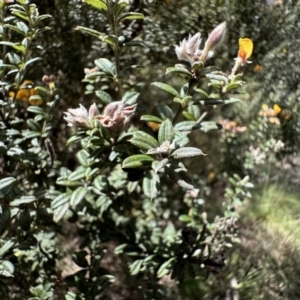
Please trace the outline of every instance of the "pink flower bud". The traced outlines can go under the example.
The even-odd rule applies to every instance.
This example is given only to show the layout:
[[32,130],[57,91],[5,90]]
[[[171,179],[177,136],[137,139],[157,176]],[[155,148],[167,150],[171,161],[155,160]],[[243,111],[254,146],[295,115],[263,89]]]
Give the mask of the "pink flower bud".
[[224,22],[215,27],[214,29],[210,34],[205,44],[205,48],[206,46],[210,49],[208,51],[212,50],[215,47],[222,42],[226,32],[226,22]]
[[42,77],[42,81],[46,83],[49,83],[51,80],[49,76],[45,75]]
[[103,115],[101,115],[97,116],[97,118],[106,129],[110,132],[112,137],[114,138],[118,136],[127,128],[132,117],[134,116],[136,108],[136,104],[131,106],[125,107],[125,104],[121,101],[117,101],[111,103],[107,105],[104,111]]
[[108,116],[112,117],[114,116],[116,112],[120,111],[124,106],[124,103],[121,101],[114,101],[116,102],[112,102],[107,105],[104,110],[104,116]]
[[87,111],[85,107],[83,107],[80,103],[80,108],[74,109],[68,109],[68,111],[63,113],[65,114],[64,119],[67,121],[68,125],[69,126],[75,128],[88,128],[90,127],[89,120],[89,116]]
[[202,53],[201,54],[200,60],[203,62],[207,59],[210,51],[219,44],[221,43],[225,35],[226,31],[226,22],[224,22],[215,27],[214,29],[210,34],[205,44],[205,46]]
[[94,117],[99,115],[100,113],[95,103],[94,104],[90,106],[89,111],[89,117]]

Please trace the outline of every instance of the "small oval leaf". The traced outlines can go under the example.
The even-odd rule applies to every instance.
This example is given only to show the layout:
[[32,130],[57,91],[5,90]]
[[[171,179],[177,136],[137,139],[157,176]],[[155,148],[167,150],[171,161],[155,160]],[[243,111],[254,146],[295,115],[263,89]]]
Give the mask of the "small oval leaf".
[[159,144],[161,144],[166,141],[167,141],[171,142],[173,138],[174,135],[173,126],[170,120],[166,119],[161,125],[158,132],[158,140]]
[[16,180],[15,178],[11,177],[6,177],[8,178],[4,178],[0,180],[0,190],[1,190],[8,186],[13,184]]
[[151,165],[152,161],[155,159],[147,155],[139,154],[138,155],[134,155],[127,158],[123,161],[122,168],[139,168],[145,166]]
[[170,272],[170,268],[175,260],[175,258],[173,257],[171,258],[161,265],[157,272],[157,277],[159,278],[163,277],[163,276],[168,274]]
[[151,171],[147,173],[143,180],[143,191],[145,195],[151,199],[154,199],[159,193],[159,187],[160,179],[158,175],[153,171]]
[[201,155],[205,155],[200,149],[193,147],[183,147],[181,148],[176,150],[171,154],[171,158],[172,157],[176,159],[179,159],[184,158],[197,156]]
[[145,16],[143,14],[134,12],[127,12],[120,16],[119,21],[128,20],[144,19],[145,19]]
[[83,0],[83,2],[85,2],[90,5],[97,9],[105,11],[109,10],[108,9],[107,5],[104,1],[100,0]]
[[159,82],[155,82],[150,85],[152,85],[169,94],[175,97],[181,98],[180,94],[172,87],[171,86],[164,83]]
[[70,204],[72,207],[76,207],[85,197],[88,191],[88,188],[84,187],[79,187],[71,194]]

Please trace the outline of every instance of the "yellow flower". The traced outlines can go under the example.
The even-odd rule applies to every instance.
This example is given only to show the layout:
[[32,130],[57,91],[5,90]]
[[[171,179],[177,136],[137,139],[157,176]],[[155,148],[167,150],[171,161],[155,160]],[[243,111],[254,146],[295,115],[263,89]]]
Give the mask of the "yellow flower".
[[273,108],[269,108],[268,105],[264,104],[262,105],[262,109],[259,113],[260,116],[267,118],[270,123],[273,123],[277,125],[280,125],[280,121],[278,117],[277,116],[281,111],[282,110],[280,106],[276,104],[273,105]]
[[247,59],[252,55],[253,49],[253,43],[251,39],[247,38],[240,38],[239,41],[239,45],[238,58],[240,58],[244,64],[244,62],[247,62]]
[[[38,97],[39,94],[38,93],[35,89],[33,81],[29,80],[24,80],[19,87],[20,88],[16,91],[9,91],[9,94],[8,94],[10,98],[15,98],[15,100],[20,101],[21,101],[31,104],[29,105],[41,106],[43,103],[43,101],[41,97]],[[31,99],[30,100],[31,96],[36,96],[36,99]]]
[[238,69],[238,68],[246,63],[252,63],[247,59],[252,55],[253,49],[253,43],[251,39],[247,38],[240,38],[239,41],[239,45],[238,58],[237,56],[236,61],[231,73],[232,79]]
[[281,108],[278,104],[274,104],[273,107],[275,114],[276,115],[280,113],[282,109]]
[[263,66],[259,64],[258,64],[254,66],[253,71],[255,72],[259,72],[263,71]]

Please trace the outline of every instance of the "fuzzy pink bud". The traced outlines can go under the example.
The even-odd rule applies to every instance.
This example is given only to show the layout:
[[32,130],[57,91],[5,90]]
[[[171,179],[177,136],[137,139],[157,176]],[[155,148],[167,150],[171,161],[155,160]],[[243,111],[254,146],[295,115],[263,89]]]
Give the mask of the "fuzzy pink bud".
[[224,22],[215,27],[214,29],[210,34],[207,40],[205,46],[206,44],[209,48],[210,51],[212,49],[222,42],[226,32],[226,22]]
[[132,117],[134,116],[136,108],[136,103],[135,105],[127,106],[126,108],[124,102],[120,101],[109,103],[104,110],[104,111],[103,115],[101,115],[97,116],[97,118],[106,129],[110,132],[112,137],[114,138],[118,136],[127,128]]
[[205,61],[209,52],[210,51],[214,48],[221,43],[226,33],[226,22],[224,22],[215,27],[214,29],[210,34],[205,44],[205,46],[200,59],[201,61]]

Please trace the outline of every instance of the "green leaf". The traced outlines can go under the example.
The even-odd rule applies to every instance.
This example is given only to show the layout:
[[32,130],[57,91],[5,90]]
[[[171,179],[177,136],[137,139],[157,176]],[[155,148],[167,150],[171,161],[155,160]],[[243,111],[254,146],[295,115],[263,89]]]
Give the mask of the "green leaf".
[[136,103],[138,98],[140,94],[141,93],[129,91],[126,91],[122,98],[122,102],[127,104],[128,105],[132,105]]
[[18,135],[21,133],[17,130],[15,129],[8,129],[6,130],[1,130],[0,132],[0,136],[10,136],[8,137]]
[[69,202],[70,196],[70,194],[68,193],[63,193],[59,195],[52,201],[51,206],[52,209],[55,209],[68,202]]
[[52,18],[52,15],[48,14],[43,14],[45,15],[41,15],[36,18],[36,23],[37,23],[43,20],[50,18]]
[[12,13],[14,15],[20,18],[29,22],[30,20],[29,16],[25,13],[21,11],[17,10],[13,10]]
[[85,178],[85,174],[86,170],[84,167],[79,167],[79,168],[70,174],[68,178],[69,181],[75,181]]
[[18,206],[23,204],[27,204],[37,201],[36,197],[34,196],[21,196],[21,198],[17,199],[14,200],[9,203],[11,207],[12,206]]
[[37,61],[38,61],[42,59],[40,57],[36,57],[36,58],[31,59],[26,62],[24,66],[25,69],[30,65]]
[[155,116],[149,115],[143,115],[140,120],[145,121],[159,123],[159,124],[163,122],[164,121],[160,118]]
[[27,109],[27,111],[35,114],[45,115],[45,113],[43,109],[37,106],[29,106]]
[[207,92],[202,89],[198,88],[193,89],[196,91],[194,92],[197,92],[201,94],[206,98],[210,97],[209,96]]
[[113,14],[117,19],[120,15],[125,9],[128,5],[128,3],[124,2],[118,2],[120,3],[116,3],[113,8]]
[[175,136],[173,140],[173,144],[175,141],[175,144],[179,147],[183,147],[190,142],[189,141],[189,140],[187,136],[186,137],[186,132],[180,133],[182,132],[176,132]]
[[[51,27],[47,26],[42,28],[41,28],[37,30],[36,29],[35,36],[39,36],[40,35],[44,32],[48,30],[51,30]],[[38,48],[42,49],[41,46]]]
[[0,190],[1,190],[15,183],[16,181],[16,179],[12,177],[6,177],[8,178],[4,178],[0,180]]
[[141,167],[150,165],[154,160],[155,159],[150,156],[142,154],[137,154],[139,155],[134,155],[127,158],[123,161],[122,168],[139,168]]
[[172,87],[164,83],[159,82],[155,82],[150,85],[152,85],[169,94],[175,97],[181,98],[180,94]]
[[128,20],[145,19],[145,16],[143,14],[134,12],[128,12],[123,14],[122,14],[119,19],[119,21]]
[[180,98],[176,97],[172,100],[175,101],[173,102],[180,103],[182,107],[186,108],[191,101],[192,101],[192,97],[188,95],[189,96],[183,96]]
[[109,191],[110,189],[110,187],[107,177],[103,175],[99,175],[94,179],[93,183],[94,187],[100,191]]
[[20,156],[24,154],[24,152],[21,148],[17,147],[12,147],[7,151],[7,155],[10,156]]
[[90,5],[97,9],[105,11],[109,10],[108,9],[108,8],[105,2],[100,0],[83,0],[83,2],[85,2]]
[[22,135],[23,135],[25,139],[31,139],[36,137],[40,137],[41,136],[41,132],[32,131],[28,130],[24,130],[22,133]]
[[27,119],[27,122],[26,122],[29,129],[34,130],[32,131],[37,131],[37,132],[41,130],[41,125],[37,122],[36,122],[32,119]]
[[93,168],[93,169],[89,167],[88,169],[87,167],[86,174],[86,180],[89,181],[90,181],[97,172],[98,174],[100,169],[98,168]]
[[181,187],[188,190],[193,190],[194,188],[193,182],[191,178],[187,173],[186,171],[176,166],[172,165],[165,167],[165,174],[167,174],[171,180],[172,180],[176,183]]
[[4,243],[5,244],[1,246],[0,251],[0,258],[3,258],[4,254],[6,254],[14,245],[14,241],[11,239],[10,239]]
[[159,192],[159,187],[160,179],[158,175],[153,171],[151,171],[147,173],[143,180],[143,191],[145,195],[151,199],[153,199],[158,196]]
[[117,36],[111,35],[107,36],[106,36],[102,38],[103,41],[108,44],[115,47],[116,46],[118,45],[118,40]]
[[175,261],[175,258],[173,257],[171,258],[161,265],[157,272],[157,277],[160,278],[170,273],[171,266],[172,266]]
[[102,39],[104,35],[104,33],[102,33],[93,29],[81,26],[78,26],[74,29],[77,30],[78,30],[82,32],[96,37],[100,39]]
[[8,272],[12,277],[13,275],[11,274],[13,274],[15,269],[13,264],[9,261],[7,260],[3,260],[0,265],[1,265],[4,270]]
[[115,254],[120,255],[118,254],[122,254],[124,253],[124,249],[126,248],[128,244],[127,243],[123,243],[125,244],[122,244],[116,247],[114,251]]
[[20,226],[22,230],[27,231],[30,229],[31,222],[32,220],[30,214],[30,212],[28,208],[25,208],[20,214],[18,219],[19,223]]
[[80,150],[76,155],[76,156],[80,164],[85,167],[88,167],[88,160],[89,156],[90,156],[88,151],[84,149]]
[[11,48],[14,44],[14,43],[6,41],[0,41],[0,45],[4,45],[11,46]]
[[199,129],[201,126],[202,125],[194,121],[184,121],[179,123],[178,123],[173,127],[177,130],[182,131],[190,131],[195,129]]
[[62,176],[57,179],[56,184],[60,185],[61,186],[71,187],[82,186],[82,183],[79,181],[72,181],[68,180],[68,177],[66,176]]
[[129,267],[130,273],[132,276],[137,275],[139,272],[143,263],[143,259],[141,259],[134,261]]
[[18,29],[24,34],[27,34],[28,30],[29,32],[29,27],[23,22],[17,22],[17,24],[16,24]]
[[23,45],[19,43],[16,43],[12,45],[13,49],[16,49],[14,50],[18,51],[22,53],[25,53],[26,49],[27,48]]
[[128,41],[130,42],[124,43],[121,45],[124,47],[147,47],[147,46],[143,41],[139,40],[135,40],[131,41]]
[[108,104],[112,102],[112,98],[111,98],[110,94],[109,94],[106,92],[102,90],[97,90],[95,93],[97,97],[101,100],[106,104]]
[[69,209],[70,204],[68,203],[66,203],[62,205],[59,208],[59,209],[54,210],[53,219],[53,221],[57,223],[58,222],[63,218]]
[[71,194],[70,204],[72,207],[76,207],[85,197],[88,191],[88,188],[84,187],[79,187]]
[[167,119],[172,120],[173,116],[172,111],[169,107],[170,106],[164,105],[159,105],[155,106],[154,110],[155,114],[157,114],[159,118],[163,119],[161,120],[165,120]]
[[75,143],[76,143],[82,140],[82,136],[79,135],[76,135],[72,136],[72,137],[68,139],[67,144],[68,145]]
[[185,111],[182,113],[186,120],[187,119],[189,121],[196,121],[193,115],[190,113],[186,111]]
[[16,26],[10,24],[6,24],[2,27],[4,28],[8,28],[19,33],[24,36],[26,34]]
[[147,151],[148,150],[153,148],[147,144],[147,142],[142,141],[138,139],[133,138],[129,140],[132,144],[136,146],[140,149]]
[[129,141],[133,144],[140,148],[140,149],[147,150],[152,149],[150,148],[155,148],[159,147],[159,145],[156,139],[150,135],[142,131],[136,131],[138,132],[134,132],[133,138],[130,140]]
[[172,157],[176,159],[186,158],[189,157],[193,157],[201,155],[205,155],[200,149],[193,147],[183,147],[181,148],[176,150],[171,154],[171,158]]
[[193,116],[194,120],[198,120],[200,117],[200,110],[198,106],[194,105],[189,105],[188,108],[188,112]]
[[164,167],[168,162],[169,161],[168,158],[166,158],[160,161],[153,161],[152,164],[152,168],[156,173],[163,168],[164,168]]
[[179,216],[179,221],[186,223],[188,223],[192,221],[192,219],[187,215],[184,214]]
[[175,67],[169,67],[168,69],[167,67],[166,74],[173,73],[179,74],[190,79],[192,77],[192,73],[186,69],[185,68]]
[[11,220],[11,212],[10,208],[6,206],[2,206],[2,212],[0,214],[0,236],[2,236],[2,235],[5,231],[9,225]]
[[160,127],[158,133],[158,141],[160,145],[164,142],[167,141],[171,142],[174,136],[173,126],[170,120],[166,119],[168,120],[163,121],[163,122]]
[[217,81],[222,81],[226,83],[226,85],[228,81],[228,77],[224,73],[219,71],[217,71],[207,74],[206,75],[207,78],[216,80]]
[[115,76],[116,74],[116,70],[115,66],[112,62],[105,58],[101,58],[96,60],[95,59],[95,64],[99,69],[99,71],[103,72],[108,75]]
[[229,98],[231,99],[223,100],[224,102],[224,104],[230,104],[238,102],[242,102],[240,99],[236,98]]
[[212,121],[204,121],[202,122],[201,123],[201,129],[202,131],[207,132],[211,130],[217,130],[223,127],[220,124],[220,128],[217,123]]
[[7,55],[8,58],[10,63],[14,65],[18,65],[21,61],[21,57],[17,54],[15,53],[9,52]]

